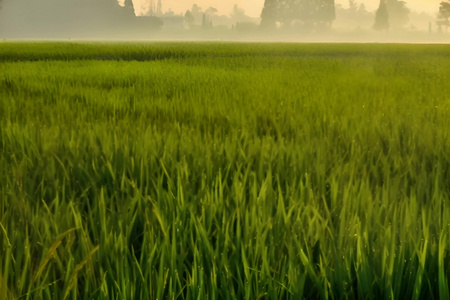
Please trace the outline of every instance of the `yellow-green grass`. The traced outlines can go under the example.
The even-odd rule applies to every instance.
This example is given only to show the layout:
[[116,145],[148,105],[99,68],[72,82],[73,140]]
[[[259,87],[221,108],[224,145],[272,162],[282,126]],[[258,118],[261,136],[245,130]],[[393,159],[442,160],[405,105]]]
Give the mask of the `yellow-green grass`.
[[386,298],[443,299],[449,297],[450,203],[450,45],[191,43],[0,43],[0,299],[217,299]]

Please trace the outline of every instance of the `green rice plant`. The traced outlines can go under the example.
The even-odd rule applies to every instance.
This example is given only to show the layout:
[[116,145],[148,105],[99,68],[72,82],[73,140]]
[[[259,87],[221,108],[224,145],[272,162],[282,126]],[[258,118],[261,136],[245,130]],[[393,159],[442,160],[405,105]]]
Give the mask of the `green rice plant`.
[[216,43],[0,43],[0,241],[0,299],[263,299],[448,298],[449,250],[450,100],[446,88],[449,74],[448,45]]

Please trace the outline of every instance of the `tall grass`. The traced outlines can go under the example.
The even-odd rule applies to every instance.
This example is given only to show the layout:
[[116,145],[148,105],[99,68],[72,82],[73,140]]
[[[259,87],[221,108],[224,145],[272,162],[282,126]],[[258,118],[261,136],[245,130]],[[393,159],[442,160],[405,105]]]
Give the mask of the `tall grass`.
[[129,44],[1,43],[0,50],[0,299],[204,299],[398,298],[431,299],[449,297],[450,159],[450,97],[447,88],[450,72],[448,45],[378,45],[183,43]]

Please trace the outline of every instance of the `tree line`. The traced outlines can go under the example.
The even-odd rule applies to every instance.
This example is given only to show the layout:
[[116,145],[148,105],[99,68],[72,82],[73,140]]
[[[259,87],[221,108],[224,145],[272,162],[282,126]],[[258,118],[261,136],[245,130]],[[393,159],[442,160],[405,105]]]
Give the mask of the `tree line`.
[[445,29],[445,31],[448,31],[448,27],[450,26],[450,20],[449,22],[450,16],[450,0],[448,0],[440,3],[439,11],[438,15],[438,19],[437,24],[439,28],[439,32],[443,30],[443,26]]
[[[335,0],[265,0],[261,15],[261,26],[265,28],[291,27],[296,26],[301,28],[318,30],[330,28],[336,16]],[[398,0],[380,0],[378,8],[375,14],[375,19],[373,25],[373,29],[380,31],[391,29],[402,29],[409,21],[410,10],[408,9],[406,1]],[[437,23],[440,29],[442,27],[448,28],[450,16],[450,0],[446,0],[440,3]],[[349,10],[356,12],[357,4],[355,0],[349,0]]]
[[329,28],[334,20],[336,15],[335,10],[335,0],[265,0],[265,1],[261,16],[261,26],[267,28],[274,28],[280,26],[290,26],[294,24],[299,24],[304,27]]
[[[48,22],[55,18],[63,19],[69,21],[79,19],[83,25],[90,26],[101,23],[107,23],[119,26],[125,23],[133,23],[133,4],[131,0],[125,0],[124,7],[120,8],[116,0],[67,0],[63,2],[56,0],[16,0],[6,2],[10,8],[16,7],[17,14],[27,12],[27,19]],[[335,0],[265,0],[262,10],[260,26],[265,29],[286,28],[293,27],[316,31],[325,30],[331,27],[336,18],[336,7]],[[404,28],[408,24],[410,11],[407,6],[407,2],[403,0],[379,0],[379,5],[375,15],[372,28],[379,31]],[[210,17],[218,13],[215,8],[210,8],[203,12],[198,6],[194,5],[192,10],[186,12],[184,19],[185,24],[192,25],[197,20],[202,20],[202,27],[213,27]],[[447,31],[450,24],[450,0],[443,0],[437,8],[437,19],[436,23],[440,31]],[[362,8],[358,9],[357,0],[348,0],[348,14],[357,14]],[[154,22],[153,27],[162,27],[162,21]],[[239,14],[239,7],[235,6],[235,15]],[[0,12],[4,3],[0,0]]]

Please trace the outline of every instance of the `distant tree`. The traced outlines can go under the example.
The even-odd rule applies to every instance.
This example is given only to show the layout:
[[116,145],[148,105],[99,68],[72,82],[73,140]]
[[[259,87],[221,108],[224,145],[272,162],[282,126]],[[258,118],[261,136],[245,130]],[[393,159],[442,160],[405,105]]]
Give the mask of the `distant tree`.
[[195,20],[195,19],[191,11],[189,10],[187,10],[185,14],[184,19],[187,25],[192,26],[194,24]]
[[338,21],[339,26],[350,28],[357,30],[361,30],[361,28],[370,28],[374,25],[373,20],[374,22],[375,12],[368,12],[365,7],[364,3],[359,3],[355,1],[351,4],[349,0],[349,5],[344,8],[341,4],[336,4],[336,14]]
[[209,7],[209,8],[205,10],[205,11],[202,15],[202,27],[205,28],[209,28],[213,27],[212,23],[212,19],[211,17],[217,14],[218,10],[217,9],[213,7]]
[[284,25],[290,25],[293,21],[297,21],[305,26],[309,26],[317,28],[330,27],[335,18],[335,0],[265,0],[264,7],[261,16],[261,27],[275,27],[276,23],[278,22]]
[[207,27],[207,18],[205,13],[203,13],[202,16],[202,26],[203,28]]
[[156,8],[156,13],[158,16],[162,16],[163,15],[162,8],[162,1],[160,0],[158,0],[157,9]]
[[387,0],[386,5],[389,17],[389,23],[392,28],[402,28],[409,22],[409,18],[410,10],[406,7],[406,3],[405,1],[395,0]]
[[236,4],[233,7],[233,9],[231,13],[231,17],[234,18],[240,18],[244,16],[245,16],[245,10],[241,8]]
[[389,29],[389,16],[386,4],[386,0],[380,0],[379,8],[378,9],[376,13],[375,20],[375,22],[373,26],[373,29],[380,31]]
[[357,12],[358,6],[356,1],[354,0],[349,0],[349,9],[348,9],[351,14],[355,14]]
[[202,28],[207,29],[212,27],[212,21],[211,21],[209,16],[206,12],[202,14]]
[[358,9],[358,14],[361,15],[367,15],[368,13],[367,9],[366,8],[364,3],[361,3]]
[[213,7],[209,7],[205,12],[206,14],[211,16],[216,14],[218,11],[217,9]]
[[330,27],[332,23],[335,19],[336,18],[335,9],[335,1],[333,0],[319,0],[321,1],[316,1],[316,12],[314,16],[315,21],[318,26],[322,27]]
[[440,3],[440,4],[437,23],[439,29],[437,30],[442,31],[442,27],[445,27],[447,32],[448,28],[449,25],[450,27],[450,20],[449,22],[450,16],[450,0],[448,1],[444,1]]
[[133,4],[132,0],[125,0],[124,3],[124,7],[123,9],[127,10],[131,14],[135,15],[134,5]]
[[203,16],[203,11],[201,7],[196,4],[193,4],[191,10],[190,10],[195,21],[192,25],[195,24],[200,25],[202,24]]
[[448,0],[440,3],[439,11],[439,15],[444,18],[448,20],[450,17],[450,0]]
[[192,14],[197,15],[202,13],[202,8],[197,5],[198,4],[193,4],[192,8],[191,9]]
[[122,7],[126,4],[124,0],[121,7],[117,0],[37,0],[12,0],[8,1],[3,1],[5,11],[8,15],[8,19],[19,25],[13,31],[28,36],[33,35],[37,37],[64,37],[74,35],[72,34],[91,36],[103,33],[116,33],[125,29],[133,29],[146,26],[145,22],[136,18],[132,7]]
[[261,15],[261,27],[268,28],[274,28],[276,27],[276,23],[278,20],[278,12],[279,8],[278,1],[276,0],[265,0],[264,6]]
[[124,3],[124,7],[133,7],[133,3],[132,0],[125,0]]

